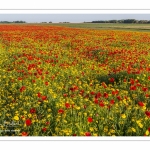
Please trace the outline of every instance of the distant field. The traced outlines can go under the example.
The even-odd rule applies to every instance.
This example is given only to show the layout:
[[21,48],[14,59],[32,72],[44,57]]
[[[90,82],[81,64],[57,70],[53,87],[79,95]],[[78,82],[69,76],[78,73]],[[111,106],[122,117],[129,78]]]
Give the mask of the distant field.
[[[23,24],[25,23],[20,24],[19,22],[19,24],[15,23],[16,24],[6,24],[9,25],[38,25],[42,26],[40,25],[49,26],[61,26],[65,27],[78,28],[87,28],[92,29],[107,30],[105,29],[110,30],[121,30],[136,31],[149,32],[150,30],[150,24],[127,24],[111,23],[29,23]],[[4,25],[5,24],[0,24],[0,25]]]
[[124,30],[143,31],[145,32],[150,31],[150,24],[123,24],[109,23],[103,24],[105,23],[53,23],[51,24],[46,24],[44,25],[59,26],[63,26],[75,28],[83,28],[98,29],[108,29],[113,30],[111,29],[116,30]]

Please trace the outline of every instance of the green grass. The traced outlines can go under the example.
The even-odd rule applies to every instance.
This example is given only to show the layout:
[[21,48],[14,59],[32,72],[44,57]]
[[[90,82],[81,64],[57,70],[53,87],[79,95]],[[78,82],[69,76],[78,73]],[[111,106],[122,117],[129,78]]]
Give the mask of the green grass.
[[147,32],[150,31],[150,24],[125,24],[109,23],[53,23],[49,24],[45,24],[43,25],[56,26],[62,26],[74,28],[83,28],[92,29],[111,30],[124,30],[139,31]]

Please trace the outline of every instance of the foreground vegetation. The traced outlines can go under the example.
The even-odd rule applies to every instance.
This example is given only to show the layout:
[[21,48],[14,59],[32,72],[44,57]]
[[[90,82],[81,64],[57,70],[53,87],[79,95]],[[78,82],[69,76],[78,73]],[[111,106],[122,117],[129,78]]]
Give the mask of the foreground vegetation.
[[150,44],[150,33],[135,32],[108,30],[94,30],[52,26],[20,25],[0,25],[0,92],[1,97],[0,102],[0,132],[1,135],[41,136],[145,136],[149,136],[150,128],[150,94],[149,90],[150,86]]

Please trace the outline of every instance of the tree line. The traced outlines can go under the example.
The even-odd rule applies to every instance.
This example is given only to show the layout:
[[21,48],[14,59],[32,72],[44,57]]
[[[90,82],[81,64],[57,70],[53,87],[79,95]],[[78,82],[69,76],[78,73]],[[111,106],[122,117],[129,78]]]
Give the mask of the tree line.
[[27,23],[24,21],[0,21],[0,23]]
[[127,19],[123,20],[105,20],[107,21],[101,20],[89,22],[83,22],[86,23],[128,23],[141,24],[146,24],[150,23],[150,20],[140,20],[130,19]]

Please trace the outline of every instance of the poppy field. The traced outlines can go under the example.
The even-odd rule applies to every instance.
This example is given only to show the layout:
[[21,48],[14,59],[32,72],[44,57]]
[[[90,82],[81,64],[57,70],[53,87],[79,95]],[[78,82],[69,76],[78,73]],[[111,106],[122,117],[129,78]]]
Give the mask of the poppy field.
[[84,29],[55,26],[33,25],[0,25],[0,116],[0,135],[3,136],[150,136],[150,43],[150,32],[143,32],[111,30],[106,30]]

